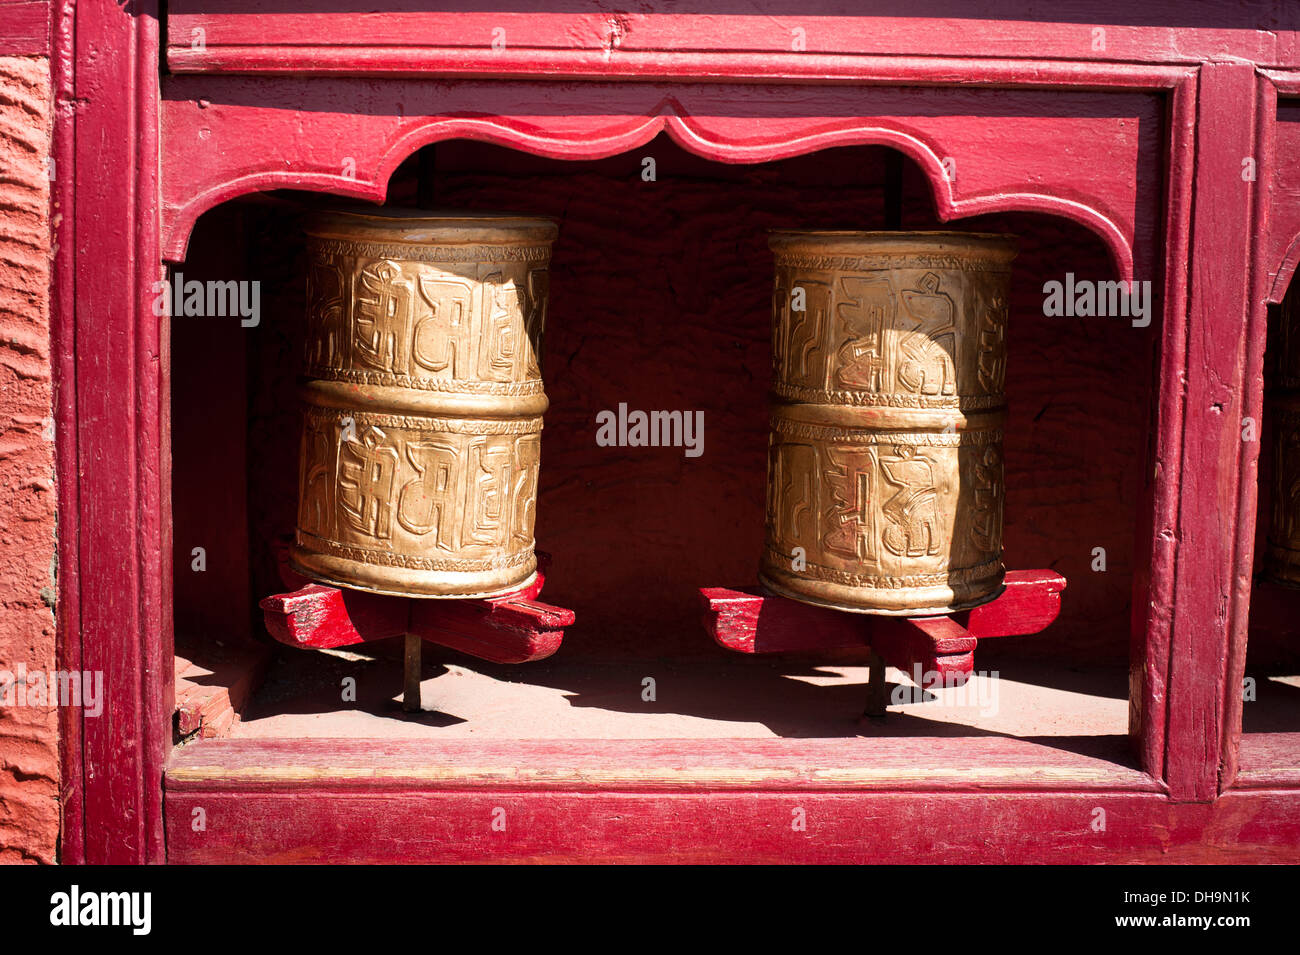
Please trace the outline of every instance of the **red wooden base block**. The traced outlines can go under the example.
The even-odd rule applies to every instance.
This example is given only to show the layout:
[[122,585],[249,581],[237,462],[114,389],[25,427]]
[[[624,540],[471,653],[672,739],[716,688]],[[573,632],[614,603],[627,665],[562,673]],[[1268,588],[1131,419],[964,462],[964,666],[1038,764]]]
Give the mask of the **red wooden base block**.
[[814,606],[768,593],[760,587],[741,590],[702,588],[700,592],[706,606],[705,625],[716,641],[728,649],[749,654],[870,647],[890,666],[910,672],[918,665],[930,685],[961,686],[973,671],[973,654],[979,639],[1038,633],[1058,616],[1065,577],[1047,570],[1007,572],[1004,591],[997,599],[971,610],[948,615],[910,618],[848,613]]
[[176,729],[182,737],[196,733],[203,739],[224,737],[239,719],[262,680],[270,660],[271,648],[263,643],[237,641],[224,643],[179,635],[177,639],[174,672]]
[[555,653],[562,641],[564,628],[574,623],[574,612],[537,601],[544,582],[544,561],[539,553],[539,568],[535,581],[520,591],[491,599],[451,600],[390,596],[329,586],[307,581],[281,562],[281,574],[287,585],[302,584],[292,592],[267,597],[260,603],[268,631],[276,640],[294,647],[325,649],[409,634],[496,663],[521,663],[542,659]]

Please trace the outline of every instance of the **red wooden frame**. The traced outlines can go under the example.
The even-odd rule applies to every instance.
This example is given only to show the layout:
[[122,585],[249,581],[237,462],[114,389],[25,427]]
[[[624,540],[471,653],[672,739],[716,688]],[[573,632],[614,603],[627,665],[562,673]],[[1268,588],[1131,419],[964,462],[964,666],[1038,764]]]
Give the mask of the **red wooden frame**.
[[574,612],[539,601],[551,555],[538,551],[538,570],[530,583],[516,592],[488,599],[444,601],[392,596],[323,585],[302,576],[291,568],[286,547],[278,554],[281,579],[294,591],[265,597],[259,602],[268,633],[281,643],[300,648],[332,648],[412,634],[430,642],[491,662],[516,664],[545,659],[560,649],[565,628],[574,624]]
[[57,5],[52,30],[56,104],[55,168],[70,172],[55,180],[56,278],[53,291],[60,511],[58,617],[61,667],[105,672],[106,701],[102,721],[65,707],[61,712],[64,830],[60,858],[73,862],[142,862],[163,860],[162,774],[171,735],[172,655],[170,583],[169,454],[164,378],[167,346],[150,306],[150,288],[163,274],[158,242],[157,16],[155,3],[132,3],[129,10],[105,1]]
[[[715,642],[729,650],[746,654],[823,651],[868,646],[888,665],[909,673],[918,665],[925,678],[944,686],[963,686],[974,670],[974,655],[979,640],[1038,633],[1058,617],[1065,578],[1051,571],[1007,571],[1002,593],[989,602],[970,610],[944,615],[905,617],[854,614],[807,604],[769,593],[761,585],[741,591],[724,588],[700,588],[700,596],[705,607],[704,626]],[[884,673],[871,672],[872,688],[883,688]]]
[[[105,671],[109,699],[103,720],[63,713],[65,860],[109,863],[264,858],[354,858],[653,858],[883,860],[932,849],[926,860],[1056,861],[1062,849],[1081,859],[1300,859],[1300,779],[1259,760],[1296,764],[1295,734],[1238,750],[1259,446],[1241,440],[1240,419],[1261,412],[1265,303],[1278,300],[1300,257],[1300,211],[1293,168],[1276,160],[1279,98],[1300,96],[1300,38],[1294,8],[1265,2],[1194,14],[1150,4],[1137,24],[1121,4],[1093,4],[1108,42],[1094,51],[1086,12],[1056,24],[1009,0],[974,19],[950,2],[908,4],[908,17],[849,17],[818,1],[774,18],[670,7],[653,14],[462,12],[424,15],[398,0],[389,19],[359,19],[351,0],[320,0],[320,12],[273,17],[274,4],[241,0],[201,14],[197,0],[170,3],[168,65],[179,75],[163,77],[156,3],[71,0],[56,5],[53,27],[57,168],[76,170],[55,183],[57,250],[54,300],[60,506],[59,665]],[[1131,722],[1141,773],[1082,767],[1074,756],[1000,740],[974,748],[869,739],[826,752],[801,740],[724,758],[749,769],[739,787],[708,771],[723,755],[593,744],[609,768],[598,785],[479,774],[480,752],[401,750],[392,757],[409,770],[397,786],[370,755],[347,745],[203,743],[179,753],[168,778],[169,843],[164,849],[163,776],[171,740],[172,656],[166,331],[149,308],[164,259],[179,259],[198,214],[238,194],[287,186],[379,199],[396,164],[425,142],[464,135],[560,158],[613,155],[665,131],[692,152],[723,162],[751,162],[855,142],[890,145],[909,155],[930,178],[942,219],[1007,208],[1068,216],[1100,234],[1123,277],[1158,279],[1163,293],[1158,424],[1134,596]],[[466,821],[506,793],[533,821],[528,838],[491,844]],[[792,796],[824,810],[832,838],[801,851],[778,823]],[[1112,121],[1151,99],[1164,126],[1152,145],[1114,133]],[[500,756],[507,765],[566,765],[576,757],[563,746],[517,743]],[[1076,815],[1097,805],[1117,808],[1110,836],[1089,836]],[[1068,92],[1070,111],[1027,123],[1041,90]],[[188,807],[218,807],[221,829],[191,833]],[[867,779],[871,765],[893,759],[929,770]],[[989,766],[984,783],[943,771],[966,760]],[[789,32],[812,21],[807,52],[791,52]],[[505,17],[509,47],[493,53],[490,29]],[[762,772],[772,759],[798,769],[782,782]],[[648,788],[646,772],[668,764],[685,768]],[[268,822],[296,805],[292,837]],[[1012,115],[978,107],[993,88]],[[347,829],[384,817],[368,842]],[[1257,160],[1255,180],[1242,177],[1245,158]],[[944,158],[956,158],[957,177],[944,177]],[[985,788],[1009,794],[991,809]],[[924,108],[935,97],[960,111]],[[185,40],[199,26],[204,49]],[[969,813],[992,825],[976,833]]]

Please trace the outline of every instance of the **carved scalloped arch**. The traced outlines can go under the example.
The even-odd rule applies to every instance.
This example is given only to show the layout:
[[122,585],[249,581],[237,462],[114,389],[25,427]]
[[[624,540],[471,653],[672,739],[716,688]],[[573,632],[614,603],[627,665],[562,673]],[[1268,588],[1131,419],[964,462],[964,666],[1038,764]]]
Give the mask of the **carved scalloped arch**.
[[[605,158],[642,147],[664,131],[681,147],[701,157],[725,163],[756,163],[777,160],[842,146],[877,145],[894,148],[914,161],[924,172],[931,185],[937,212],[942,222],[994,212],[1037,212],[1070,219],[1096,234],[1105,243],[1120,279],[1133,279],[1133,252],[1130,240],[1117,222],[1085,203],[1039,192],[1025,191],[958,197],[937,151],[919,137],[872,121],[830,124],[756,142],[727,142],[713,135],[668,98],[655,114],[611,123],[597,135],[560,136],[501,117],[440,117],[399,132],[372,155],[378,157],[364,174],[359,162],[355,176],[305,171],[291,168],[268,169],[237,177],[190,197],[163,226],[163,253],[171,261],[182,261],[194,225],[204,212],[236,197],[270,189],[289,188],[323,192],[381,203],[385,199],[389,180],[402,162],[424,145],[457,138],[486,142],[549,158],[588,160]],[[1300,245],[1293,244],[1288,260],[1300,255]]]

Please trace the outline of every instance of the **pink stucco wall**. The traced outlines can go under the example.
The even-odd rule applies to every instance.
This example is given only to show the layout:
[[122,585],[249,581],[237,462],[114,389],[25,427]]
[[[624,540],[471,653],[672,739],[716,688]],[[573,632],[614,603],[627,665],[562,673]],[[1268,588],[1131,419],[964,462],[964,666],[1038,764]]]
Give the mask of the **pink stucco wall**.
[[[49,192],[51,171],[49,164],[51,117],[49,62],[45,57],[0,56],[0,671],[14,672],[21,663],[30,672],[51,672],[55,666],[55,483],[52,402],[49,294],[51,246]],[[52,704],[19,705],[0,706],[0,862],[56,862],[59,831],[57,716]]]

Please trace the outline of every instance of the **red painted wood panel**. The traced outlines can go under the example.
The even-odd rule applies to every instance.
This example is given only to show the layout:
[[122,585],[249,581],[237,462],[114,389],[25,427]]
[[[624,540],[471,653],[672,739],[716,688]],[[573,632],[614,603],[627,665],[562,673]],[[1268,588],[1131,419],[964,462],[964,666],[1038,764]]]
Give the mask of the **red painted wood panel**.
[[[1276,231],[1272,211],[1275,206],[1270,180],[1280,157],[1276,153],[1277,100],[1275,87],[1267,80],[1257,78],[1254,141],[1258,164],[1256,171],[1258,184],[1252,191],[1250,257],[1245,318],[1242,415],[1243,429],[1239,467],[1234,589],[1226,668],[1219,789],[1233,787],[1238,769],[1239,742],[1242,734],[1247,647],[1255,588],[1255,551],[1258,532],[1262,485],[1269,483],[1269,477],[1261,478],[1261,463],[1266,440],[1272,450],[1272,424],[1264,407],[1266,342],[1268,338],[1267,294],[1270,280],[1267,256],[1270,236]],[[1256,423],[1254,440],[1245,440],[1246,421]],[[1277,652],[1264,645],[1260,656]],[[1290,658],[1300,663],[1300,654],[1292,653]]]
[[1160,785],[1134,767],[1122,738],[1079,739],[1076,751],[1014,738],[982,737],[920,739],[882,736],[878,738],[678,740],[507,740],[493,739],[421,741],[325,739],[297,740],[244,739],[209,741],[177,749],[167,764],[168,792],[197,791],[280,792],[406,790],[414,788],[509,789],[528,787],[590,791],[604,789],[692,790],[704,784],[730,790],[840,790],[845,788],[963,790],[1013,790],[1032,789],[1161,792]]
[[573,612],[534,600],[540,585],[513,597],[482,600],[426,600],[377,594],[310,583],[293,592],[266,597],[260,602],[267,631],[280,642],[299,648],[334,648],[410,634],[491,662],[516,664],[543,659],[557,652],[562,642],[564,629],[575,621]]
[[[57,482],[59,519],[73,527],[81,518],[78,493],[77,410],[76,385],[75,218],[65,212],[75,206],[75,176],[58,176],[57,169],[76,169],[75,124],[71,103],[75,102],[74,53],[71,10],[61,4],[52,23],[51,86],[55,107],[51,152],[57,174],[51,185],[52,239],[53,256],[51,290],[51,355],[53,375]],[[58,711],[61,766],[60,805],[63,824],[60,842],[60,859],[67,863],[84,863],[84,766],[80,712],[68,706]],[[56,611],[58,668],[66,671],[81,671],[80,611],[78,533],[58,534],[58,602]]]
[[1237,771],[1233,784],[1234,789],[1253,789],[1294,790],[1300,789],[1300,732],[1279,732],[1275,733],[1252,733],[1242,735],[1237,756]]
[[270,85],[237,78],[178,77],[165,84],[162,120],[165,152],[188,160],[163,167],[164,251],[168,257],[181,258],[197,215],[219,203],[257,190],[300,187],[381,201],[395,168],[422,144],[454,137],[487,141],[548,157],[586,160],[615,155],[645,144],[661,131],[698,156],[729,163],[759,163],[843,145],[874,143],[897,148],[918,164],[930,180],[940,220],[1006,210],[1034,211],[1069,218],[1094,231],[1107,243],[1121,278],[1149,276],[1157,260],[1151,242],[1158,228],[1160,100],[1147,94],[968,90],[932,90],[725,86],[697,84],[676,88],[649,84],[548,86],[531,84],[282,79]]
[[1145,459],[1148,463],[1139,513],[1149,515],[1137,533],[1130,633],[1129,730],[1144,767],[1155,777],[1164,779],[1166,746],[1170,650],[1174,618],[1175,570],[1179,553],[1178,522],[1180,499],[1185,399],[1184,379],[1188,330],[1184,304],[1187,299],[1192,198],[1194,181],[1197,81],[1194,75],[1177,87],[1168,99],[1162,239],[1165,252],[1159,278],[1163,293],[1163,316],[1158,353],[1153,356],[1153,403],[1146,422],[1149,438]]
[[1271,127],[1272,141],[1270,150],[1261,154],[1260,182],[1269,190],[1270,218],[1266,244],[1261,251],[1262,261],[1258,264],[1269,273],[1266,293],[1269,303],[1281,303],[1291,283],[1300,260],[1300,165],[1294,158],[1300,154],[1300,73],[1275,78],[1281,88],[1274,108],[1276,121]]
[[335,740],[314,743],[230,741],[203,742],[178,752],[169,765],[167,803],[170,859],[175,862],[483,862],[488,861],[932,863],[947,862],[1294,862],[1300,859],[1300,814],[1294,796],[1269,790],[1228,795],[1213,804],[1172,804],[1141,775],[1109,761],[1104,746],[1094,755],[1074,755],[1019,740],[727,741],[726,745],[665,741],[574,741],[541,745],[529,754],[512,742],[468,741],[455,747]]
[[570,4],[562,11],[533,9],[529,4],[468,3],[452,11],[431,11],[416,0],[386,4],[381,12],[358,0],[329,0],[305,12],[268,0],[236,0],[217,6],[203,0],[174,0],[169,9],[168,63],[173,71],[317,72],[532,75],[537,76],[817,76],[852,71],[861,57],[947,56],[1015,60],[1030,55],[1067,61],[1188,63],[1213,57],[1239,57],[1267,65],[1294,61],[1300,13],[1284,0],[1192,5],[1163,0],[1136,8],[1121,2],[1036,3],[1031,0],[994,0],[975,6],[955,0],[876,4],[865,10],[851,3],[821,0],[798,4],[760,1],[739,11],[702,2],[641,4],[636,11],[612,11],[596,2]]
[[1246,369],[1247,356],[1262,357],[1263,309],[1249,307],[1253,188],[1241,175],[1243,158],[1255,155],[1255,71],[1247,64],[1211,63],[1202,68],[1199,86],[1196,187],[1190,264],[1187,380],[1172,644],[1170,650],[1166,776],[1173,798],[1207,800],[1218,794],[1227,706],[1240,706],[1240,690],[1226,686],[1231,626],[1243,619],[1239,605],[1249,594],[1249,559],[1244,576],[1239,572],[1242,542],[1239,536],[1239,483],[1244,459],[1258,453],[1258,443],[1241,440],[1247,383],[1259,375],[1259,368]]
[[[158,391],[168,345],[146,308],[158,258],[154,179],[157,121],[163,124],[162,251],[176,259],[199,212],[236,195],[285,185],[380,199],[395,166],[423,142],[461,136],[570,159],[615,155],[664,131],[702,157],[744,163],[853,142],[877,142],[904,150],[934,183],[941,219],[1010,207],[1071,217],[1103,236],[1125,276],[1160,278],[1166,295],[1151,501],[1149,573],[1135,585],[1134,723],[1146,767],[1166,779],[1175,800],[1212,800],[1234,732],[1230,653],[1239,651],[1250,552],[1238,522],[1253,507],[1253,451],[1240,449],[1239,417],[1258,406],[1257,359],[1263,338],[1250,273],[1251,231],[1267,225],[1240,176],[1241,161],[1271,134],[1254,107],[1254,67],[1246,61],[1204,65],[1194,112],[1190,82],[1165,99],[1107,93],[1108,113],[1087,89],[1173,89],[1206,56],[1296,66],[1295,6],[1277,2],[1189,6],[1094,4],[1036,14],[1030,5],[996,6],[974,18],[947,4],[888,9],[884,18],[834,21],[856,12],[818,3],[792,12],[848,32],[808,31],[809,53],[771,55],[790,9],[767,21],[748,12],[711,16],[693,6],[623,17],[580,9],[553,16],[506,8],[516,35],[501,55],[479,49],[482,8],[464,9],[432,46],[371,37],[357,4],[332,4],[354,29],[332,27],[332,46],[312,46],[325,20],[301,24],[300,47],[288,50],[274,20],[251,21],[250,11],[283,12],[239,0],[215,12],[188,0],[171,3],[173,36],[205,15],[205,50],[174,50],[176,69],[400,71],[703,80],[705,84],[503,84],[281,78],[271,83],[203,76],[169,79],[156,117],[157,51],[152,5],[83,0],[54,30],[60,117],[55,153],[76,159],[77,189],[57,183],[60,496],[69,518],[60,546],[61,660],[107,670],[111,708],[100,724],[64,717],[68,742],[65,858],[110,862],[161,858],[160,773],[171,697],[167,411]],[[787,792],[641,793],[625,778],[614,791],[520,791],[526,824],[503,846],[481,822],[483,792],[444,792],[422,776],[400,793],[320,793],[312,775],[247,794],[217,782],[230,767],[218,762],[210,775],[172,786],[168,820],[176,860],[247,858],[558,858],[894,859],[1056,861],[1062,848],[1079,860],[1294,861],[1300,809],[1291,777],[1244,766],[1240,780],[1257,788],[1209,803],[1171,804],[1156,792],[1113,791],[1110,836],[1078,832],[1078,814],[1097,794],[971,793],[925,764],[946,793],[821,791],[807,796],[826,812],[825,840],[789,840]],[[978,92],[812,87],[846,80],[867,84],[1056,85],[1074,92],[1002,94],[1045,97],[1007,113],[976,100]],[[1107,50],[1071,52],[1096,20],[1111,20]],[[1286,225],[1270,233],[1266,269],[1286,273]],[[202,799],[220,822],[203,835],[187,824]],[[1193,172],[1197,192],[1189,271],[1185,214]],[[761,75],[810,85],[719,85]],[[1196,157],[1183,151],[1191,122],[1198,121]],[[958,160],[956,182],[942,180],[944,157]],[[1167,155],[1165,183],[1145,156]],[[340,36],[375,46],[340,51]],[[1283,172],[1272,196],[1291,195]],[[1176,64],[1156,69],[1110,59]]]
[[972,610],[949,615],[909,618],[856,614],[814,606],[764,592],[761,587],[746,591],[701,587],[705,628],[719,645],[740,653],[809,652],[870,647],[891,666],[910,673],[915,666],[963,685],[973,667],[973,655],[979,639],[1036,634],[1056,619],[1060,609],[1060,592],[1065,586],[1065,578],[1049,571],[1011,571],[1006,574],[1005,589],[996,599]]
[[[785,793],[542,793],[411,792],[397,795],[331,794],[329,798],[303,799],[278,794],[180,793],[168,795],[169,860],[177,864],[503,863],[812,864],[1249,864],[1297,862],[1300,834],[1293,796],[1271,792],[1229,795],[1212,805],[1174,804],[1155,794],[1036,794]],[[186,824],[201,809],[208,830],[195,833]],[[1091,820],[1106,818],[1106,832],[1093,832]]]
[[49,0],[0,0],[0,55],[22,55],[26,56],[49,55],[51,50],[52,4]]
[[75,27],[75,89],[79,107],[74,114],[76,188],[70,215],[76,268],[75,305],[63,299],[61,308],[75,307],[78,507],[76,520],[61,521],[61,533],[77,534],[79,631],[64,635],[78,642],[82,668],[105,673],[106,702],[102,716],[82,718],[84,858],[91,863],[162,861],[163,853],[160,780],[165,749],[169,745],[173,670],[170,634],[169,551],[170,525],[161,477],[168,471],[160,371],[167,358],[158,320],[151,314],[151,286],[161,275],[157,243],[157,137],[152,115],[157,96],[156,23],[148,3],[132,4],[144,15],[135,15],[106,0],[77,4]]

